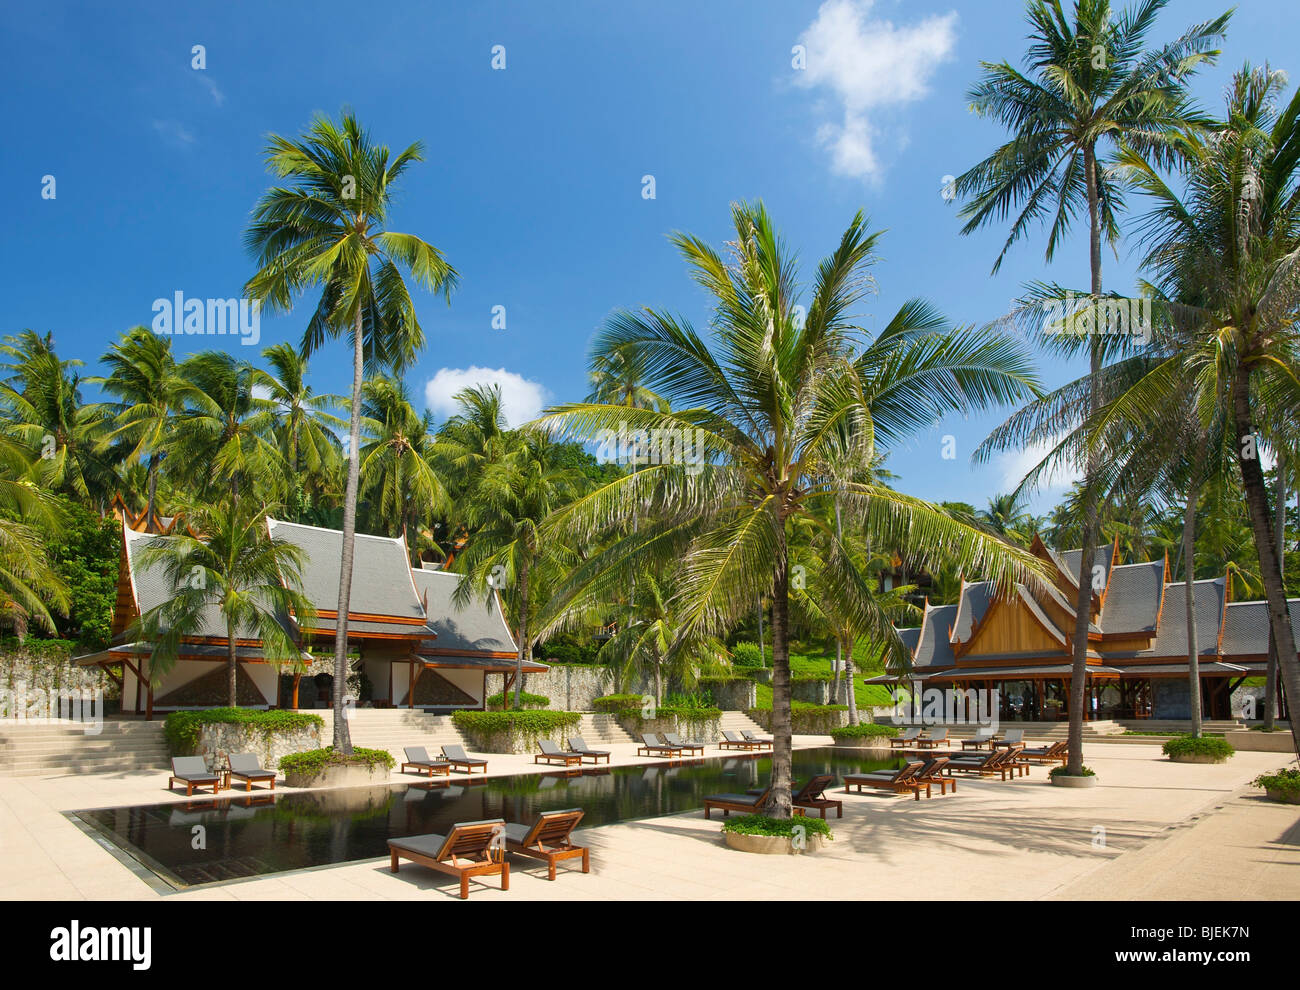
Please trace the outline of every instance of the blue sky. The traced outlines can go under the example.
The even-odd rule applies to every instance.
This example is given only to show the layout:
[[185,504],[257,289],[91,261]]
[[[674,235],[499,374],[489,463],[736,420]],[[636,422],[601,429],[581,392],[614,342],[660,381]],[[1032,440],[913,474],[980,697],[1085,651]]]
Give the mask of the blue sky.
[[[1016,248],[996,278],[989,273],[1004,231],[960,237],[956,206],[941,197],[942,178],[965,170],[1004,138],[1000,129],[969,114],[964,96],[982,60],[1019,59],[1024,29],[1020,2],[712,0],[641,5],[589,0],[540,4],[513,2],[387,4],[380,9],[350,4],[156,3],[89,9],[55,2],[9,11],[0,50],[0,96],[8,125],[0,176],[10,195],[0,263],[8,289],[1,331],[52,331],[62,354],[94,362],[121,330],[151,321],[157,297],[236,297],[253,268],[240,240],[251,208],[270,182],[262,158],[267,133],[297,134],[315,114],[351,106],[377,139],[395,147],[424,140],[428,159],[408,172],[391,224],[440,246],[463,278],[449,306],[427,294],[417,301],[429,345],[408,378],[413,394],[440,412],[450,392],[485,368],[502,375],[514,409],[582,397],[588,339],[611,309],[649,305],[675,310],[703,326],[708,308],[665,237],[678,228],[723,242],[732,200],[762,197],[810,271],[860,208],[886,233],[864,326],[882,325],[906,298],[924,295],[959,323],[982,323],[1003,313],[1023,282],[1044,277],[1071,284],[1086,283],[1086,237],[1081,233],[1046,267],[1039,238]],[[1000,414],[943,423],[889,458],[904,490],[928,498],[983,502],[1017,474],[1015,459],[974,468],[968,456]],[[1267,60],[1295,75],[1300,29],[1292,1],[1245,0],[1238,7],[1219,66],[1204,70],[1193,90],[1212,109],[1234,67]],[[1221,2],[1174,0],[1152,37],[1161,41],[1223,10]],[[313,361],[313,382],[320,391],[347,391],[350,361],[342,343]],[[261,344],[299,340],[312,299],[288,315],[262,320]],[[1107,288],[1132,288],[1133,260],[1125,248],[1105,262]],[[212,337],[176,338],[181,353],[211,344]],[[945,433],[957,438],[957,461],[939,456]],[[1049,383],[1079,370],[1045,362]],[[808,69],[792,68],[792,47],[808,49]],[[506,330],[491,329],[495,306],[505,306]],[[55,177],[55,199],[40,195],[45,175]],[[192,68],[195,45],[203,45],[206,68]],[[654,176],[655,199],[642,197],[645,175]],[[505,69],[491,67],[497,45],[505,47]]]

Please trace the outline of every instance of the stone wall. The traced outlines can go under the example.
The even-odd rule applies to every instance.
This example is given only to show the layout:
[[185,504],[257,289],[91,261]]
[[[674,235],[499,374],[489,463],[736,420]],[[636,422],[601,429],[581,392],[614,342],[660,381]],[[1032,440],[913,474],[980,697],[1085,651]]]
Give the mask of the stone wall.
[[[612,692],[613,678],[608,668],[569,664],[555,664],[546,673],[530,673],[523,676],[523,691],[549,697],[551,710],[587,712],[592,711],[594,699]],[[642,693],[643,687],[639,686],[622,688],[629,693]]]
[[672,732],[677,734],[685,741],[698,741],[711,744],[721,739],[720,719],[716,717],[696,717],[688,713],[665,715],[650,719],[643,719],[639,715],[627,714],[616,715],[616,719],[621,727],[640,743],[641,733],[653,733]]
[[21,647],[0,654],[0,690],[18,693],[23,685],[29,697],[37,692],[84,691],[103,691],[106,698],[117,698],[117,687],[99,667],[79,667],[72,664],[68,655],[61,652],[43,652],[31,651]]
[[[797,735],[828,735],[831,730],[848,724],[848,711],[836,709],[800,709],[792,711],[792,721],[793,733]],[[772,732],[772,709],[750,709],[745,713],[766,731]]]
[[290,732],[269,733],[239,723],[215,723],[200,726],[198,742],[192,753],[179,755],[203,755],[211,772],[228,768],[229,753],[255,753],[264,768],[273,769],[278,767],[279,759],[284,755],[322,748],[324,744],[322,725],[309,726]]

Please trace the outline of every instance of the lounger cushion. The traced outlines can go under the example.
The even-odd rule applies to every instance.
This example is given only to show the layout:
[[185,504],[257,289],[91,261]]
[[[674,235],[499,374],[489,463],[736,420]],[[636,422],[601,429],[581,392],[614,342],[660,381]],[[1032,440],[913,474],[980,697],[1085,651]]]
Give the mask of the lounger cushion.
[[734,803],[735,804],[758,804],[760,800],[768,792],[764,791],[761,795],[750,795],[729,793],[710,795],[705,798],[708,801]]

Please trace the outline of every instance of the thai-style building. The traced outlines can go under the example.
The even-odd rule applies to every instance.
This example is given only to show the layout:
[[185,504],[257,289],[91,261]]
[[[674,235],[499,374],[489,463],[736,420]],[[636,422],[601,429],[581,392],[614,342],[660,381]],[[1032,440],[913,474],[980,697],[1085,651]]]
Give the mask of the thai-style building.
[[[1001,720],[1034,721],[1067,718],[1073,665],[1072,644],[1083,552],[1051,550],[1036,535],[1031,550],[1045,564],[1050,579],[1033,587],[1018,583],[1010,594],[998,595],[992,582],[963,583],[957,604],[925,606],[921,627],[897,630],[912,655],[911,672],[893,671],[872,679],[876,683],[914,682],[921,688],[998,690]],[[1089,618],[1085,719],[1186,719],[1191,717],[1185,582],[1171,582],[1168,558],[1124,565],[1117,544],[1096,547],[1083,578],[1093,586]],[[1267,606],[1263,601],[1231,602],[1227,576],[1193,582],[1194,608],[1203,717],[1214,719],[1231,718],[1230,697],[1244,679],[1266,675],[1269,645]],[[1291,621],[1300,640],[1300,598],[1290,601]]]
[[[363,701],[379,707],[414,707],[442,712],[485,707],[491,673],[501,675],[499,690],[509,689],[516,675],[516,645],[496,595],[460,604],[454,599],[460,577],[438,570],[412,569],[405,539],[357,534],[347,629],[349,651]],[[141,614],[167,601],[176,592],[159,565],[149,565],[142,552],[151,542],[173,538],[177,519],[133,513],[119,502],[114,505],[122,526],[121,558],[111,643],[106,650],[76,659],[80,665],[101,667],[121,688],[121,712],[145,714],[228,704],[228,631],[216,605],[209,605],[198,626],[183,639],[174,665],[159,677],[149,675],[153,644],[132,637],[132,626]],[[297,546],[302,552],[301,590],[317,611],[311,620],[286,614],[280,621],[300,646],[300,664],[278,664],[265,657],[260,640],[249,630],[236,631],[238,703],[244,707],[329,707],[334,686],[330,674],[337,623],[342,532],[272,519],[267,522],[271,537]],[[546,665],[526,661],[523,672],[545,672]]]

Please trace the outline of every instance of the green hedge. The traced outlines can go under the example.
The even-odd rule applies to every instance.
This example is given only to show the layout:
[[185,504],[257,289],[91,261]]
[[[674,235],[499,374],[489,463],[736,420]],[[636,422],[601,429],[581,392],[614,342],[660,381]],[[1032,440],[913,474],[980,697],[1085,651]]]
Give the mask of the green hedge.
[[1164,753],[1168,756],[1200,755],[1227,758],[1234,754],[1235,750],[1225,739],[1218,737],[1194,737],[1186,735],[1167,740],[1162,747]]
[[168,714],[164,723],[164,733],[171,751],[175,755],[192,751],[197,745],[201,726],[208,724],[241,724],[264,735],[269,735],[312,727],[323,727],[324,723],[320,716],[306,712],[275,710],[268,711],[228,707],[193,711],[179,711]]
[[462,710],[454,713],[452,717],[457,729],[486,734],[515,731],[531,734],[551,733],[558,729],[567,729],[577,726],[581,720],[581,713],[543,710],[516,710],[493,712]]
[[[1058,775],[1069,776],[1069,771],[1067,766],[1062,765],[1055,767],[1049,771],[1049,777]],[[1095,771],[1085,766],[1081,768],[1081,773],[1077,776],[1089,777],[1096,776]]]
[[796,828],[801,826],[805,828],[804,836],[819,835],[829,840],[834,839],[828,822],[816,817],[794,817],[787,819],[776,818],[759,814],[749,814],[726,819],[722,827],[723,831],[749,835],[794,837]]
[[831,730],[831,736],[836,739],[870,738],[879,737],[897,737],[898,729],[892,726],[868,722],[864,722],[857,725],[842,726]]
[[350,756],[335,751],[331,745],[320,749],[285,755],[279,759],[279,769],[285,773],[316,773],[329,766],[371,766],[382,765],[391,770],[397,763],[391,754],[383,750],[354,747]]

